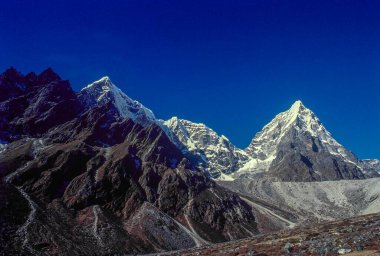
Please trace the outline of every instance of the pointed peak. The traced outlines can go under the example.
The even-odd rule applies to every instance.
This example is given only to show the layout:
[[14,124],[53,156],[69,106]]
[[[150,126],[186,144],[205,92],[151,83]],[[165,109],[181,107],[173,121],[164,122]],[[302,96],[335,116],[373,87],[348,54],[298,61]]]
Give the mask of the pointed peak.
[[301,100],[296,100],[292,105],[290,109],[293,110],[299,111],[300,109],[305,108],[305,107]]
[[107,76],[105,76],[103,77],[97,81],[95,82],[107,82],[112,83],[110,78]]
[[4,74],[14,74],[21,75],[19,71],[15,68],[13,66],[9,67],[9,68],[5,70]]
[[127,95],[119,88],[113,84],[108,76],[105,76],[81,89],[79,93],[79,98],[87,108],[91,108],[95,105],[103,105],[111,103],[118,111],[121,117],[126,118],[130,118],[144,126],[152,123],[156,121],[156,119],[152,111],[144,106],[139,102],[132,99]]
[[58,81],[62,79],[49,67],[41,73],[38,77],[38,78],[41,82],[48,83],[55,81]]
[[0,76],[4,78],[7,78],[13,80],[21,79],[23,77],[22,74],[13,67],[11,67],[4,71]]
[[301,100],[296,100],[293,104],[293,106],[298,106],[296,107],[304,106]]
[[92,88],[96,88],[101,87],[103,88],[105,86],[109,88],[112,87],[116,87],[112,82],[110,78],[107,76],[105,76],[101,78],[100,79],[95,81],[81,89],[81,91],[86,90]]
[[113,85],[114,86],[111,80],[108,76],[105,76],[96,81],[91,84],[92,85],[96,84],[100,84],[109,86]]
[[289,115],[294,116],[303,115],[307,115],[312,114],[312,111],[306,107],[305,106],[302,102],[303,101],[298,100],[294,102],[288,111],[284,112],[287,113]]

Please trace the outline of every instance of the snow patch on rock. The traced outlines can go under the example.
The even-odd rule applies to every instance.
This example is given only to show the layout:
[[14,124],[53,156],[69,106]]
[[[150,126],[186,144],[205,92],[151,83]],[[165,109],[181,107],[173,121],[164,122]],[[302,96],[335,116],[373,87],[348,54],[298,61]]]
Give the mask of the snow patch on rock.
[[202,123],[194,123],[190,121],[174,117],[166,121],[162,121],[162,126],[170,139],[183,153],[196,163],[197,167],[210,173],[214,178],[229,179],[228,175],[243,166],[243,164],[249,160],[247,153],[233,145],[224,135],[219,136],[216,132]]

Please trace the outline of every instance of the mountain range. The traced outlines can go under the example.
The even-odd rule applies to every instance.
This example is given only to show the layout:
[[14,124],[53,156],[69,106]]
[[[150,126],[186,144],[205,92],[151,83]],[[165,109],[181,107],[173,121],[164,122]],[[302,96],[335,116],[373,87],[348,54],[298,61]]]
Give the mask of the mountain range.
[[[295,182],[309,188],[318,181],[342,182],[378,177],[380,172],[379,159],[360,160],[335,140],[311,110],[307,109],[301,101],[297,101],[286,111],[279,114],[258,133],[246,149],[239,149],[226,138],[205,125],[173,117],[166,121],[157,119],[151,110],[125,94],[106,77],[87,85],[77,93],[73,91],[68,81],[62,79],[49,68],[38,75],[34,73],[23,75],[12,67],[0,75],[0,219],[0,244],[5,254],[60,255],[89,255],[150,253],[181,249],[234,240],[291,227],[310,220],[312,210],[301,212],[295,205],[284,204],[277,187],[269,187],[277,182]],[[379,192],[375,189],[354,197],[363,201],[363,207],[351,214],[356,215],[363,209],[377,209]],[[258,180],[271,182],[269,186],[251,185]],[[377,179],[373,179],[371,188],[377,188]],[[255,188],[264,188],[255,195]]]
[[88,108],[95,105],[101,105],[111,101],[122,117],[131,119],[143,125],[155,123],[161,126],[174,145],[200,169],[208,173],[214,178],[222,180],[227,180],[247,172],[258,173],[263,172],[277,177],[281,180],[307,181],[320,180],[359,179],[367,177],[376,177],[380,171],[377,159],[360,160],[351,152],[336,141],[313,112],[304,106],[302,102],[298,100],[286,111],[279,114],[257,134],[246,149],[239,149],[234,145],[223,135],[219,135],[205,124],[197,123],[175,117],[165,121],[156,119],[152,111],[138,102],[131,99],[112,83],[107,76],[81,89],[79,93],[79,99]]
[[259,232],[250,206],[236,194],[219,186],[207,175],[194,167],[191,163],[171,141],[156,120],[148,119],[151,112],[138,103],[129,99],[106,79],[102,79],[76,94],[67,81],[63,80],[50,69],[38,75],[33,73],[23,76],[14,69],[9,69],[0,76],[0,87],[3,92],[0,107],[0,132],[2,147],[0,157],[0,224],[1,230],[0,241],[2,252],[7,255],[27,254],[38,255],[86,255],[160,252],[243,238]]

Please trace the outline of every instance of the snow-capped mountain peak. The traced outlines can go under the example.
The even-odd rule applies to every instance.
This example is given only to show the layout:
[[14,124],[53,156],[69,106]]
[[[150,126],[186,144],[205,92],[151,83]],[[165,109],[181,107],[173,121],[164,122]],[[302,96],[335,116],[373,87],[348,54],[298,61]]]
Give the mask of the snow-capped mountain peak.
[[115,107],[118,111],[121,117],[125,118],[129,118],[145,126],[157,121],[152,111],[141,104],[137,101],[130,98],[124,93],[116,86],[112,82],[108,76],[106,76],[88,85],[81,90],[78,95],[80,100],[86,108],[90,108],[97,105],[103,105],[112,102]]
[[296,100],[292,105],[290,109],[290,110],[294,112],[299,112],[302,108],[306,108],[305,107],[302,102],[301,100]]
[[271,132],[277,128],[285,132],[289,127],[296,127],[305,131],[309,132],[314,135],[316,135],[318,129],[322,129],[324,128],[319,120],[316,116],[310,109],[306,108],[304,104],[300,100],[296,100],[288,110],[277,115],[269,124],[264,127],[263,132],[266,133]]
[[[249,146],[246,150],[250,154],[259,156],[262,156],[258,158],[266,158],[265,155],[268,157],[271,155],[275,154],[275,148],[278,143],[285,134],[290,128],[294,128],[305,131],[309,132],[314,136],[317,130],[325,130],[319,120],[312,111],[305,107],[301,101],[297,100],[288,110],[276,115],[274,119],[268,124],[259,132],[256,135]],[[263,144],[263,140],[264,141],[268,140],[268,138],[272,138],[268,142],[268,144]]]
[[[289,169],[296,169],[305,164],[304,170],[314,175],[311,179],[326,179],[327,174],[321,174],[320,169],[335,168],[336,172],[344,172],[353,169],[352,176],[359,175],[363,175],[359,172],[362,168],[357,158],[348,150],[338,143],[326,129],[315,114],[300,101],[298,99],[288,110],[279,114],[256,135],[246,150],[246,152],[253,158],[238,171],[241,172],[264,172],[276,169],[284,170]],[[296,163],[296,159],[302,159],[300,166],[292,167]],[[336,165],[333,163],[341,163],[339,168],[327,166],[327,161],[329,165]]]
[[94,82],[90,84],[81,89],[81,93],[82,91],[91,90],[109,90],[113,87],[115,87],[112,83],[109,77],[107,76],[105,76]]
[[287,113],[288,118],[293,124],[295,123],[298,127],[302,128],[308,132],[310,132],[312,135],[317,136],[319,130],[324,132],[328,132],[327,131],[323,126],[318,118],[310,109],[306,108],[300,100],[297,100],[292,106]]
[[303,118],[308,120],[306,121],[310,121],[310,119],[315,118],[316,118],[312,111],[304,106],[304,104],[299,100],[298,100],[294,102],[288,111],[286,111],[286,115],[289,122],[293,122],[296,121],[297,118]]

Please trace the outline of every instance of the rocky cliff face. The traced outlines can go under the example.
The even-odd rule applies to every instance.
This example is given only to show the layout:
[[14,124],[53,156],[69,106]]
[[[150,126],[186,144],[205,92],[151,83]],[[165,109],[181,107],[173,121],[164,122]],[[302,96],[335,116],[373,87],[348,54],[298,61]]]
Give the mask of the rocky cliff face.
[[[145,112],[141,105],[134,105],[131,113],[121,113],[120,105],[111,100],[91,105],[88,100],[83,100],[83,89],[77,98],[67,81],[63,81],[50,70],[38,76],[33,74],[23,77],[17,73],[17,79],[7,79],[6,89],[12,88],[15,92],[9,92],[0,104],[3,110],[0,114],[2,141],[0,160],[0,196],[0,225],[1,229],[0,242],[5,254],[94,255],[103,254],[153,252],[185,248],[246,237],[257,233],[256,223],[250,206],[235,194],[218,186],[206,175],[195,167],[171,141],[161,127],[155,123],[141,122],[140,113]],[[4,84],[6,73],[1,76],[0,87]],[[21,80],[26,87],[18,88]]]
[[163,122],[163,124],[167,129],[167,133],[176,146],[186,155],[195,162],[198,167],[210,173],[212,177],[224,180],[228,175],[242,167],[250,158],[246,152],[236,147],[224,136],[220,136],[214,131],[203,124],[195,123],[175,117]]
[[256,135],[249,146],[245,151],[253,158],[238,172],[268,173],[284,181],[313,181],[328,180],[351,179],[361,179],[366,177],[362,166],[356,156],[336,141],[326,129],[312,111],[306,108],[300,101],[296,101],[288,111],[283,112],[278,115]]

